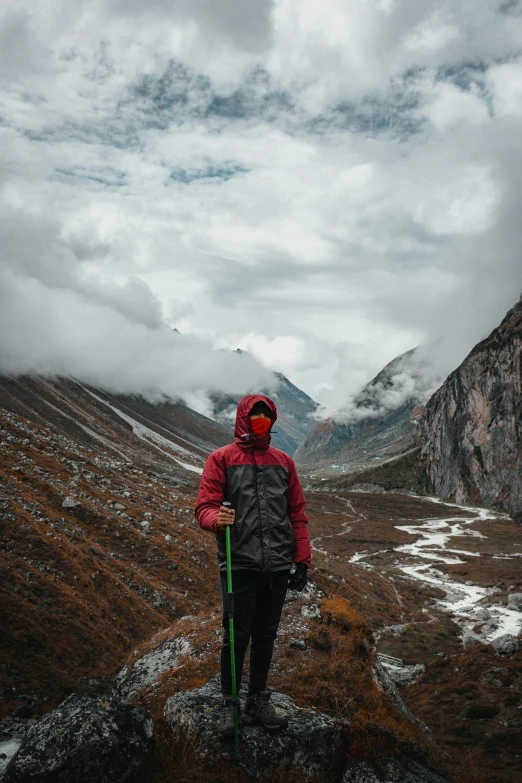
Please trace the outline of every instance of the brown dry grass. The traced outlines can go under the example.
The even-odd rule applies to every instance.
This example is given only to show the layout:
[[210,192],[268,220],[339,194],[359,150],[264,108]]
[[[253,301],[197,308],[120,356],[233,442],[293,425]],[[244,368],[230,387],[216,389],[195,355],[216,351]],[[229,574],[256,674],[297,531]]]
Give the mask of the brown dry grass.
[[[211,542],[194,524],[187,525],[187,511],[194,497],[177,489],[175,500],[167,483],[143,473],[129,476],[121,466],[102,470],[95,460],[95,455],[80,446],[72,451],[51,432],[20,417],[1,417],[4,437],[11,435],[18,439],[0,450],[0,497],[3,501],[0,559],[0,599],[3,609],[0,651],[0,718],[24,702],[24,694],[35,694],[34,717],[60,703],[71,691],[109,693],[113,679],[133,648],[182,615],[209,609],[218,594]],[[131,521],[115,516],[108,506],[109,500],[122,502],[138,521],[146,511],[152,511],[154,532],[144,537]],[[79,477],[74,493],[85,492],[80,509],[64,510],[61,504],[75,475]],[[131,503],[120,494],[124,488],[130,486],[134,499]],[[154,593],[165,596],[164,605],[151,605]],[[165,542],[166,533],[179,537],[179,544]],[[98,483],[101,477],[110,477],[111,485]],[[98,681],[98,685],[88,685],[90,679]],[[22,463],[22,472],[12,470]],[[199,558],[198,568],[191,556]],[[82,470],[75,474],[74,463]],[[140,499],[146,491],[150,499]]]
[[[292,663],[300,663],[295,672],[278,674],[276,665],[272,680],[273,686],[291,696],[299,706],[311,706],[343,720],[343,736],[346,760],[368,761],[378,775],[382,767],[382,758],[415,759],[444,775],[450,783],[488,783],[487,774],[469,753],[452,753],[424,738],[410,722],[376,686],[372,673],[374,661],[372,633],[363,617],[342,597],[334,596],[321,602],[322,621],[315,621],[306,638],[309,649],[304,656],[288,647],[275,653],[280,662],[290,658]],[[218,671],[220,642],[215,633],[220,621],[215,616],[211,621],[201,622],[194,618],[179,622],[155,638],[157,643],[183,632],[197,632],[197,657],[186,657],[176,669],[165,672],[159,679],[158,685],[139,702],[150,712],[154,723],[154,737],[142,783],[246,783],[249,777],[229,760],[207,760],[199,758],[194,751],[196,740],[174,735],[163,715],[166,699],[180,691],[200,687]],[[262,779],[264,783],[302,783],[302,772],[273,770]],[[311,779],[309,783],[335,783],[340,777],[333,772]],[[148,643],[139,650],[140,655],[149,648]]]
[[[372,632],[364,619],[345,598],[337,596],[320,601],[322,621],[315,621],[306,638],[310,653],[303,657],[295,671],[280,677],[280,689],[289,694],[301,706],[313,705],[324,712],[365,727],[379,726],[395,735],[397,739],[418,740],[418,733],[407,718],[399,713],[389,698],[378,689],[373,676],[374,657]],[[295,655],[290,648],[285,653],[291,657]]]
[[[179,621],[156,637],[156,645],[179,634],[198,633],[190,641],[196,647],[192,654],[181,659],[178,666],[161,674],[156,686],[147,693],[143,693],[137,703],[150,713],[154,726],[154,734],[146,765],[146,769],[138,783],[210,783],[247,783],[250,779],[243,769],[227,758],[217,759],[205,759],[196,755],[197,738],[174,734],[163,713],[168,698],[181,691],[191,690],[202,686],[219,671],[220,640],[215,632],[220,625],[219,617],[210,618],[189,618]],[[273,768],[262,779],[263,783],[302,783],[303,775],[300,770],[282,770]],[[334,779],[326,773],[308,778],[308,783],[334,783]],[[137,659],[152,647],[146,643],[139,650]]]
[[[227,758],[210,760],[199,757],[194,753],[198,738],[175,737],[171,728],[163,716],[159,714],[154,721],[155,732],[146,765],[146,770],[139,778],[138,783],[248,783],[251,779],[239,765]],[[303,783],[303,774],[301,770],[284,770],[273,768],[262,777],[262,783]],[[334,783],[334,778],[325,773],[306,778],[307,783]]]

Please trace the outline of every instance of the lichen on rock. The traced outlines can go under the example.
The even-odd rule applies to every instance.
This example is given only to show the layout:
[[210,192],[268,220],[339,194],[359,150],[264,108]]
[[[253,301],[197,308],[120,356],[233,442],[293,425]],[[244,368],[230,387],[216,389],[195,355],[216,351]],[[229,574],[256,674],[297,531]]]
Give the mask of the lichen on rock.
[[3,783],[79,783],[134,783],[143,764],[152,734],[152,722],[142,710],[113,700],[95,699],[74,693],[58,707],[47,714],[30,729],[17,752],[8,765],[2,779]]

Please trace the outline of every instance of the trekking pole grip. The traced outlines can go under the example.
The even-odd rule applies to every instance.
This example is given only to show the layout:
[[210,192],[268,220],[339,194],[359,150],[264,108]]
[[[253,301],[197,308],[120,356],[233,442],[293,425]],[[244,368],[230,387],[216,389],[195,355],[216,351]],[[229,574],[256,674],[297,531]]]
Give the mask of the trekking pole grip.
[[[225,531],[226,538],[227,572],[227,611],[229,616],[233,616],[233,608],[232,580],[231,559],[230,525],[227,525]],[[226,508],[232,510],[232,505],[229,501],[225,501],[221,504]],[[230,609],[232,609],[232,613],[230,613]]]

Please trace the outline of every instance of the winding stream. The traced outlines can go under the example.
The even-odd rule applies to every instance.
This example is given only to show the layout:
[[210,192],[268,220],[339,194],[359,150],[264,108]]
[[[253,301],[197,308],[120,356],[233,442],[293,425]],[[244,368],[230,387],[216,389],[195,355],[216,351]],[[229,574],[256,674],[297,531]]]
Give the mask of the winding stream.
[[[399,569],[410,578],[441,589],[446,597],[437,601],[438,607],[452,614],[463,630],[471,631],[479,622],[485,622],[479,634],[474,634],[483,642],[490,642],[494,639],[508,633],[516,635],[521,631],[522,613],[489,600],[500,589],[481,587],[470,581],[464,583],[455,581],[437,568],[436,564],[457,564],[465,562],[458,555],[481,557],[481,553],[451,547],[451,539],[455,537],[488,538],[472,528],[473,523],[510,517],[487,509],[459,506],[451,506],[466,511],[466,517],[454,517],[427,519],[418,524],[396,525],[396,528],[418,538],[410,543],[394,548],[395,552],[403,553],[417,559],[418,563],[406,565],[396,564]],[[378,553],[359,553],[350,558],[350,562],[359,562]],[[496,556],[508,559],[522,557],[522,553]],[[437,498],[421,498],[439,504],[446,505]]]

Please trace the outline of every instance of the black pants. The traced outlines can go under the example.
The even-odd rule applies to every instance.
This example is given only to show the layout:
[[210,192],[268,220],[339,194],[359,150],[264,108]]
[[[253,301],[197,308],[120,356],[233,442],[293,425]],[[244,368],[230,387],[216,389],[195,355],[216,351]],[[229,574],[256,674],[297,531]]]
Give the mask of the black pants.
[[[236,686],[239,693],[244,659],[248,645],[251,638],[249,695],[265,690],[277,632],[285,599],[290,571],[280,571],[268,574],[245,570],[238,570],[233,572],[235,660],[236,664]],[[223,596],[223,617],[222,622],[224,630],[221,654],[221,687],[224,695],[232,695],[229,623],[226,607],[227,572],[220,572],[221,588]]]

